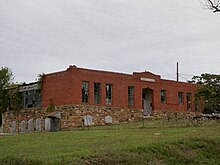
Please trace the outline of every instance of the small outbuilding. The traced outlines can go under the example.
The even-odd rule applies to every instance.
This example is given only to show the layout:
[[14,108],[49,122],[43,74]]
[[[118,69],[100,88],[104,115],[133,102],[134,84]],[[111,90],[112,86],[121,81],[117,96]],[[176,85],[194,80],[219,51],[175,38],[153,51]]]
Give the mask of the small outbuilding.
[[61,121],[61,113],[59,112],[52,112],[48,114],[44,117],[46,117],[45,122],[45,130],[48,131],[52,132],[56,132],[60,131]]

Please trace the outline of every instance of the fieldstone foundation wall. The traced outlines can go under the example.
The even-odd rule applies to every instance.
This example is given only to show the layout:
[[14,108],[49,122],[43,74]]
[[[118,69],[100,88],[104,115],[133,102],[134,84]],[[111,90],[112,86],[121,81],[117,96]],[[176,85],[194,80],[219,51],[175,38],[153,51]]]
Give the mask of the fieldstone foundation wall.
[[[21,133],[36,132],[45,131],[72,130],[80,127],[89,126],[99,126],[113,124],[117,124],[132,121],[140,121],[143,116],[143,110],[135,110],[111,107],[99,106],[75,105],[64,105],[66,106],[54,107],[53,112],[49,112],[47,108],[43,109],[32,109],[20,110],[20,114],[15,114],[11,111],[5,112],[3,115],[3,133]],[[154,110],[151,115],[153,119],[168,119],[168,120],[173,118],[178,119],[192,118],[197,115],[199,115],[194,112],[174,112],[168,111]]]
[[61,130],[67,130],[90,125],[101,126],[101,125],[114,124],[123,123],[121,122],[137,121],[141,119],[142,115],[142,110],[119,109],[117,108],[111,107],[107,107],[101,106],[103,107],[93,106],[81,106],[75,105],[77,106],[63,106],[58,108],[57,111],[61,112]]
[[190,119],[196,116],[202,115],[201,114],[201,112],[196,112],[192,111],[184,112],[168,111],[160,110],[155,110],[152,113],[152,117],[153,115],[154,119],[165,119],[169,120],[170,119]]
[[139,121],[142,117],[142,110],[135,110],[111,107],[99,106],[75,105],[64,105],[66,106],[55,107],[53,111],[49,113],[47,109],[36,109],[20,110],[20,114],[15,114],[11,111],[5,112],[3,115],[3,133],[25,133],[37,131],[37,132],[42,131],[49,131],[53,123],[51,122],[52,118],[56,117],[56,114],[59,114],[59,122],[60,120],[59,126],[60,126],[59,130],[63,131],[64,130],[71,130],[79,127],[88,126],[99,126],[103,125],[116,124],[124,122],[135,121]]
[[[26,133],[36,131],[40,131],[39,128],[44,128],[44,119],[45,113],[43,110],[39,109],[30,109],[26,110],[20,110],[19,114],[15,114],[13,111],[9,111],[5,112],[2,116],[2,124],[3,130],[1,130],[5,133],[14,133],[12,134],[19,133]],[[39,129],[36,129],[37,128]]]

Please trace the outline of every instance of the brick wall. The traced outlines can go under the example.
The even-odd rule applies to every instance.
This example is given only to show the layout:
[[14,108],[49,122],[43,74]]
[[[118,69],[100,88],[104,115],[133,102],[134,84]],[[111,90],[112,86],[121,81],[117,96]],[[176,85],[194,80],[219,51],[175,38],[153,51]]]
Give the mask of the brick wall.
[[[192,84],[161,79],[159,75],[155,75],[149,72],[133,73],[132,75],[128,74],[115,73],[111,72],[99,71],[79,68],[72,66],[65,71],[49,74],[46,75],[43,81],[43,96],[42,100],[43,104],[43,107],[48,107],[50,103],[51,98],[56,106],[72,104],[85,105],[95,105],[94,100],[94,83],[96,82],[101,83],[101,104],[98,106],[105,106],[121,108],[128,108],[128,86],[134,86],[135,90],[135,104],[133,109],[142,109],[142,92],[144,88],[153,90],[153,94],[152,98],[153,102],[153,109],[158,109],[170,111],[187,111],[186,96],[187,92],[191,93],[192,97],[192,112],[194,109],[194,96],[197,86]],[[89,82],[89,102],[86,104],[82,104],[82,81]],[[106,105],[106,84],[112,84],[113,88],[112,105]],[[160,90],[167,90],[167,103],[162,105],[161,101]],[[184,92],[184,105],[178,105],[178,92]],[[143,78],[156,81],[154,82],[140,80]]]
[[[106,125],[105,116],[110,116],[113,124],[123,122],[140,120],[142,117],[143,109],[142,105],[143,97],[143,91],[149,88],[152,92],[152,108],[153,112],[152,115],[157,116],[163,116],[165,111],[175,115],[176,111],[180,114],[190,114],[194,112],[194,95],[197,89],[196,85],[192,84],[161,79],[160,75],[155,75],[149,72],[144,72],[129,74],[116,73],[112,72],[100,71],[78,68],[74,66],[70,66],[66,71],[48,74],[43,78],[42,95],[42,103],[43,109],[22,110],[18,117],[11,112],[4,113],[3,118],[3,124],[4,132],[15,132],[15,130],[26,130],[31,132],[32,128],[28,130],[28,125],[34,124],[34,122],[38,123],[38,128],[41,132],[45,130],[45,119],[49,113],[47,109],[50,105],[52,99],[53,105],[57,108],[54,110],[61,114],[61,130],[69,130],[86,125],[84,117],[88,115],[88,116],[92,117],[92,125]],[[94,98],[94,83],[101,83],[101,105],[95,105]],[[82,82],[84,81],[89,82],[89,99],[88,103],[82,103]],[[106,105],[106,84],[112,84],[113,86],[112,105]],[[134,106],[129,108],[128,104],[128,86],[134,86]],[[191,103],[192,107],[191,110],[187,110],[186,97],[186,93],[191,93]],[[161,103],[161,90],[166,90],[167,98],[166,103]],[[183,92],[184,99],[183,105],[178,105],[178,92]]]

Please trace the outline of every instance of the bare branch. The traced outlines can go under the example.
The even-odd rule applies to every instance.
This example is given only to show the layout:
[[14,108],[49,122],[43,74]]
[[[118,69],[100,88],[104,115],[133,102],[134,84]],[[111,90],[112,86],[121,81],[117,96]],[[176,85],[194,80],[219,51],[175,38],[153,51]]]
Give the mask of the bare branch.
[[206,0],[202,1],[200,0],[200,2],[203,7],[203,8],[211,10],[215,13],[216,12],[220,12],[220,0]]

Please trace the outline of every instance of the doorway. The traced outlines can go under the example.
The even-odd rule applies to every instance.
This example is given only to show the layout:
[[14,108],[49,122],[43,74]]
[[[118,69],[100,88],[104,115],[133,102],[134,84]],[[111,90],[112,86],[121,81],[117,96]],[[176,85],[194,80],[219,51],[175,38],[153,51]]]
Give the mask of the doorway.
[[46,115],[45,124],[45,130],[48,131],[53,132],[57,132],[61,130],[61,113],[59,112],[52,112]]
[[152,113],[153,105],[153,90],[149,88],[144,88],[142,91],[142,101],[143,115],[146,116],[150,115]]
[[60,119],[55,117],[50,118],[51,120],[50,119],[51,123],[51,126],[50,131],[52,132],[56,132],[60,131]]

